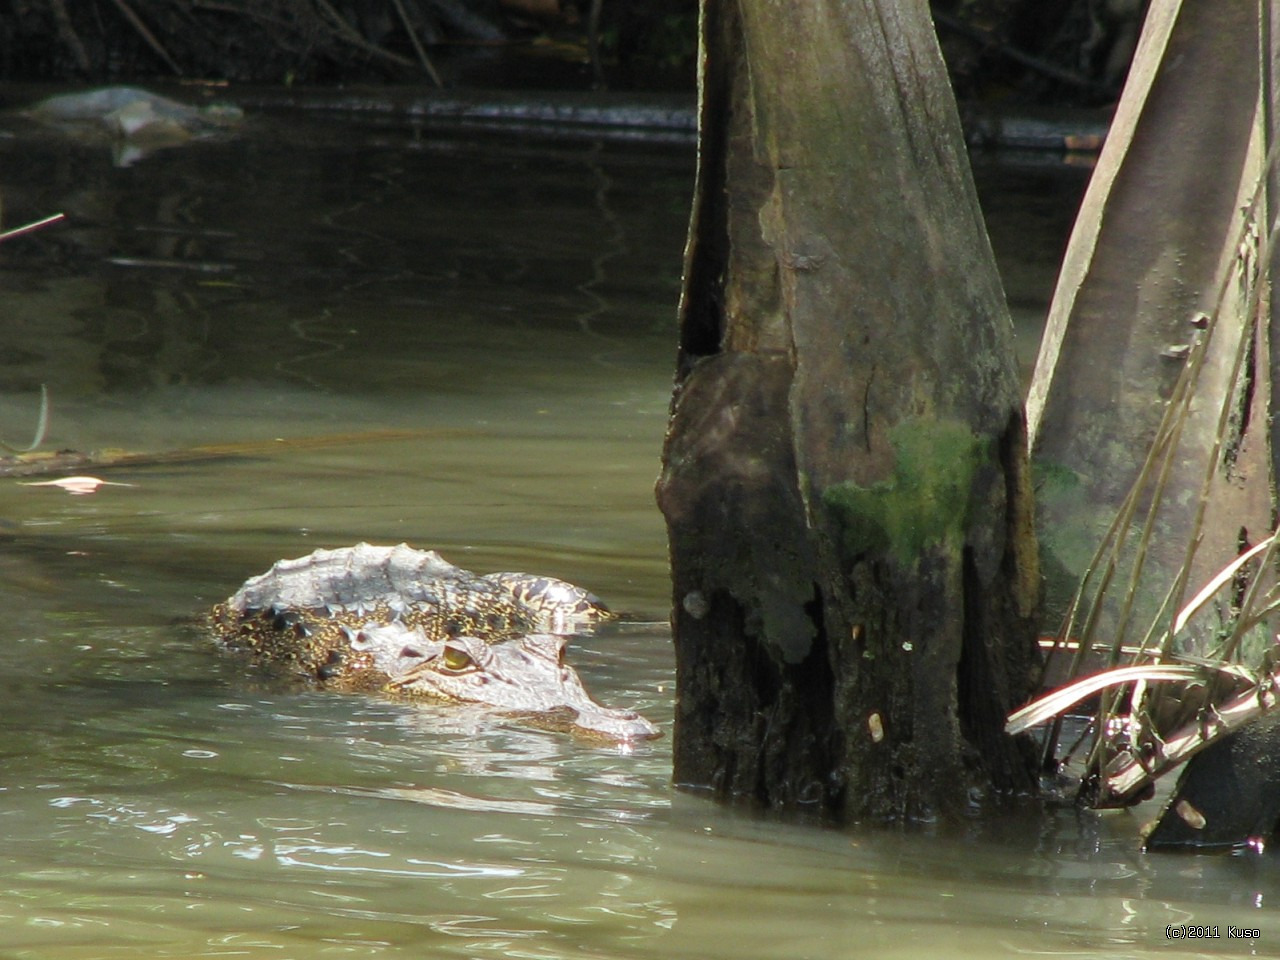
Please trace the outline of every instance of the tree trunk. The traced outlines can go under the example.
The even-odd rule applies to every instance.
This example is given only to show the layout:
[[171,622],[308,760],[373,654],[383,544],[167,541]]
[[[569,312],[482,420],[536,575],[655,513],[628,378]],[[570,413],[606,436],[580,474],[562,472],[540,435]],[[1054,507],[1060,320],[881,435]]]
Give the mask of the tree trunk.
[[[1049,612],[1060,613],[1141,471],[1189,363],[1198,363],[1191,346],[1204,339],[1205,358],[1193,388],[1195,401],[1168,447],[1170,462],[1162,474],[1144,477],[1144,494],[1122,531],[1135,544],[1149,527],[1145,545],[1124,547],[1116,590],[1101,600],[1098,638],[1110,643],[1131,609],[1141,634],[1183,569],[1190,544],[1198,544],[1189,586],[1192,591],[1273,525],[1267,421],[1269,387],[1266,337],[1255,340],[1250,300],[1256,280],[1260,217],[1247,215],[1265,156],[1259,96],[1259,5],[1254,2],[1207,3],[1186,1],[1152,5],[1124,93],[1073,231],[1050,312],[1027,406],[1033,442]],[[1204,513],[1196,506],[1207,482]],[[1236,371],[1238,351],[1247,351]]]
[[677,379],[658,495],[670,531],[677,661],[676,782],[683,786],[846,818],[925,816],[967,808],[980,794],[1032,789],[1028,754],[1002,732],[1005,712],[1027,695],[1035,654],[1032,621],[1039,585],[1012,330],[970,177],[956,112],[924,0],[808,0],[703,0],[699,170],[686,258]]

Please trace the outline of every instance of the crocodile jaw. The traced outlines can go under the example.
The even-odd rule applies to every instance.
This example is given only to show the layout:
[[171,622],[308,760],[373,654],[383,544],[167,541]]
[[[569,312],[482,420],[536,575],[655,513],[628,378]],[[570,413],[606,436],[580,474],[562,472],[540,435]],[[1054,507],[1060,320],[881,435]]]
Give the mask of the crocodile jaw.
[[[388,675],[387,688],[413,697],[483,704],[507,714],[518,715],[537,724],[609,740],[629,741],[660,736],[658,728],[634,711],[606,708],[591,698],[576,671],[562,661],[566,637],[532,632],[495,642],[464,636],[429,642],[420,629],[409,629],[400,624],[372,625],[348,632],[352,651],[371,656],[376,669]],[[465,663],[460,668],[449,664]]]

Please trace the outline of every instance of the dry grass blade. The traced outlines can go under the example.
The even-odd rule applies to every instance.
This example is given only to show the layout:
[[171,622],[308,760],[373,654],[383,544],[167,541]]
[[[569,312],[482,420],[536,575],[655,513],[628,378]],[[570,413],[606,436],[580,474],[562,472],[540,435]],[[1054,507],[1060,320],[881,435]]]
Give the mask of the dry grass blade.
[[437,88],[443,88],[443,83],[439,75],[421,43],[401,0],[391,0],[409,37],[421,64],[430,77]]
[[34,438],[31,444],[24,448],[14,447],[0,440],[0,449],[15,455],[20,455],[30,453],[36,450],[44,441],[47,431],[49,419],[49,407],[47,385],[41,384],[41,403]]
[[1104,791],[1099,800],[1099,806],[1125,804],[1146,785],[1185,762],[1213,741],[1241,727],[1274,709],[1277,704],[1277,685],[1280,681],[1280,671],[1265,676],[1252,688],[1219,705],[1209,717],[1200,717],[1164,738],[1158,756],[1153,758],[1132,756],[1120,757],[1111,767],[1105,779]]
[[354,47],[371,55],[403,67],[412,67],[414,62],[366,40],[327,0],[316,0],[317,5],[329,18],[335,26],[327,28],[337,37]]
[[65,214],[58,213],[7,231],[0,232],[0,242],[22,236],[66,219]]
[[1005,729],[1011,735],[1023,732],[1039,724],[1055,718],[1071,707],[1090,696],[1105,689],[1135,682],[1187,681],[1203,678],[1203,667],[1183,664],[1152,664],[1115,668],[1078,679],[1035,700],[1009,715]]
[[169,67],[175,75],[182,76],[183,72],[164,47],[140,18],[124,0],[113,0],[114,4],[147,44]]
[[56,30],[59,38],[72,54],[80,73],[89,74],[92,65],[85,47],[75,30],[63,0],[51,0],[50,7],[56,26]]
[[[1202,317],[1202,329],[1172,389],[1161,420],[1138,475],[1082,579],[1070,611],[1065,636],[1074,636],[1074,624],[1083,623],[1072,673],[1084,670],[1083,651],[1097,649],[1093,634],[1121,563],[1130,564],[1124,596],[1118,599],[1107,666],[1121,664],[1139,592],[1152,589],[1143,573],[1159,510],[1170,509],[1166,487],[1172,466],[1182,455],[1182,432],[1196,403],[1202,403],[1201,379],[1215,335],[1233,338],[1213,363],[1227,362],[1225,382],[1239,385],[1254,352],[1260,296],[1266,288],[1267,269],[1256,270],[1258,264],[1268,264],[1277,238],[1275,229],[1262,233],[1257,227],[1266,175],[1260,176],[1229,248],[1233,253],[1231,269],[1222,271],[1213,311]],[[1241,569],[1252,559],[1261,565],[1246,590],[1223,606],[1231,621],[1205,636],[1221,635],[1224,626],[1229,639],[1211,658],[1219,667],[1208,674],[1208,711],[1215,699],[1234,695],[1221,682],[1239,655],[1246,632],[1259,624],[1263,608],[1269,608],[1266,584],[1272,580],[1269,560],[1276,544],[1272,537],[1231,561],[1185,605],[1182,601],[1203,536],[1205,516],[1236,408],[1231,389],[1214,405],[1217,417],[1199,488],[1188,529],[1182,561],[1131,663],[1146,661],[1146,667],[1186,658],[1174,655],[1175,638],[1184,637],[1191,618],[1228,584],[1240,588]],[[1158,742],[1162,734],[1151,718],[1161,715],[1161,702],[1177,689],[1166,682],[1147,689],[1146,678],[1138,677],[1127,691],[1113,684],[1102,687],[1087,768],[1095,772],[1110,768],[1115,752],[1126,748],[1113,740],[1114,721],[1125,716],[1130,726]],[[1045,762],[1057,757],[1059,746],[1057,728],[1045,742]],[[1270,172],[1276,160],[1277,147],[1271,147],[1263,169]],[[1250,677],[1269,673],[1269,668],[1253,668]]]
[[1244,564],[1268,548],[1276,536],[1272,534],[1238,557],[1224,568],[1213,578],[1179,611],[1174,620],[1172,629],[1175,634],[1181,631],[1192,616],[1224,585],[1229,581]]

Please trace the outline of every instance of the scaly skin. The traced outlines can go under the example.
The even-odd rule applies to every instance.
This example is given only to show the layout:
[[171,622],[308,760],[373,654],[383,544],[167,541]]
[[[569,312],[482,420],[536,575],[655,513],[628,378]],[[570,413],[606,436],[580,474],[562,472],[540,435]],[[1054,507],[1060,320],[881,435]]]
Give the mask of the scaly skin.
[[209,619],[217,638],[230,649],[246,652],[257,661],[284,668],[328,689],[382,693],[447,702],[474,702],[528,718],[533,723],[615,740],[629,740],[657,736],[659,730],[635,712],[603,708],[588,696],[576,672],[562,661],[568,635],[587,631],[612,615],[593,595],[561,580],[516,573],[477,575],[448,563],[433,552],[416,551],[406,545],[379,547],[363,543],[350,548],[317,551],[303,558],[278,562],[268,572],[248,580],[234,596],[214,607]]

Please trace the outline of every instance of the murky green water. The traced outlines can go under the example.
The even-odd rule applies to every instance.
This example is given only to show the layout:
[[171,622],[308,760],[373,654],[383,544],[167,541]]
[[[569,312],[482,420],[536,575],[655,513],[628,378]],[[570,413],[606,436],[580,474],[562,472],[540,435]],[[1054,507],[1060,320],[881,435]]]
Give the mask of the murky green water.
[[[256,117],[238,139],[158,153],[117,169],[104,146],[77,145],[18,126],[0,145],[7,225],[63,209],[71,224],[0,248],[0,437],[22,443],[34,422],[38,384],[52,391],[51,447],[179,451],[210,444],[255,444],[233,456],[182,458],[103,474],[117,484],[85,498],[5,480],[0,499],[0,958],[224,957],[791,958],[1035,955],[1183,956],[1252,950],[1251,941],[1226,940],[1228,924],[1262,929],[1257,953],[1280,954],[1280,875],[1274,858],[1143,856],[1135,851],[1136,817],[1073,815],[940,837],[779,824],[671,790],[669,739],[630,750],[594,746],[472,714],[271,688],[205,645],[187,618],[275,559],[363,539],[430,546],[474,569],[525,568],[585,583],[628,614],[628,622],[576,649],[587,686],[605,702],[635,705],[670,731],[672,684],[663,529],[652,500],[674,351],[672,322],[693,155],[685,148],[482,140],[407,126]],[[1034,315],[1063,218],[1036,173],[999,186],[1014,305]],[[1220,940],[1168,942],[1170,923],[1218,924]]]

